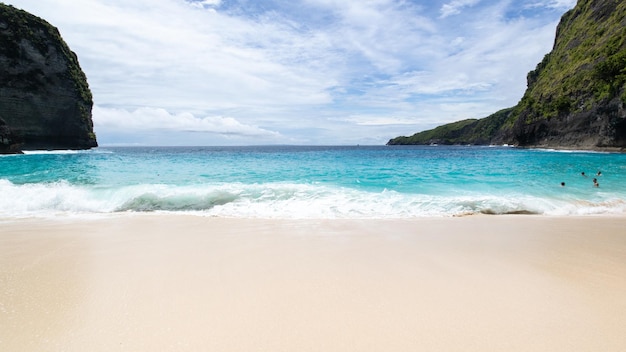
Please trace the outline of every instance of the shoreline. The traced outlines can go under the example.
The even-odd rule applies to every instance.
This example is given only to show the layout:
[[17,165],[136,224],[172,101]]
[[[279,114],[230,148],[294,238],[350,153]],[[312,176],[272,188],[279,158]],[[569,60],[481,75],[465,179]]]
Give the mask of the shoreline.
[[610,147],[588,146],[578,146],[548,145],[550,144],[542,145],[524,145],[524,146],[509,144],[467,144],[463,143],[457,144],[433,143],[420,143],[416,144],[386,144],[386,146],[442,146],[481,147],[500,147],[520,149],[541,150],[569,151],[573,152],[588,153],[611,153],[622,154],[626,153],[626,147]]
[[516,146],[516,148],[525,149],[550,150],[565,151],[580,152],[584,153],[585,152],[614,153],[622,154],[626,153],[626,147],[616,147],[580,146],[577,147],[573,146],[567,146],[537,145],[531,146]]
[[471,351],[500,350],[519,351],[620,351],[626,348],[626,296],[626,217],[617,215],[563,216],[514,215],[374,220],[325,219],[315,220],[236,219],[173,214],[111,214],[89,219],[1,219],[0,224],[0,334],[0,350],[65,351],[205,350],[340,351],[422,350]]

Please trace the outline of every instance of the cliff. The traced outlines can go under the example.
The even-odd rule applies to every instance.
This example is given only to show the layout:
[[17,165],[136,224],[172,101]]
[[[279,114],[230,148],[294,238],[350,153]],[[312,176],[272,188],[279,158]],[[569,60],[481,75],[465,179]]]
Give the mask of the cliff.
[[0,118],[0,154],[12,154],[21,153],[21,149],[20,149],[22,142],[21,138],[12,131],[12,130],[3,119]]
[[97,146],[91,114],[93,103],[86,77],[80,67],[76,56],[62,39],[57,29],[45,21],[22,10],[0,3],[0,115],[1,125],[0,152],[16,152],[18,144],[23,150],[36,149],[85,149]]
[[483,119],[462,121],[442,126],[433,130],[421,132],[409,137],[398,137],[390,140],[387,144],[506,144],[530,147],[597,149],[609,148],[616,149],[626,148],[626,2],[619,0],[579,0],[575,7],[563,15],[557,29],[553,48],[527,77],[527,91],[515,107],[503,110]]

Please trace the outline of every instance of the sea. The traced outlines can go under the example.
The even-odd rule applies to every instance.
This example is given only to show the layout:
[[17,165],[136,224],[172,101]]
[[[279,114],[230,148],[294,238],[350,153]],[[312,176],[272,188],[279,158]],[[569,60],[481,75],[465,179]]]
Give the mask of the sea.
[[21,155],[0,155],[0,218],[79,216],[126,213],[182,213],[211,217],[290,219],[397,219],[463,216],[477,214],[523,214],[582,216],[626,213],[626,154],[597,152],[524,149],[501,146],[252,146],[230,147],[101,147],[85,151],[34,151]]

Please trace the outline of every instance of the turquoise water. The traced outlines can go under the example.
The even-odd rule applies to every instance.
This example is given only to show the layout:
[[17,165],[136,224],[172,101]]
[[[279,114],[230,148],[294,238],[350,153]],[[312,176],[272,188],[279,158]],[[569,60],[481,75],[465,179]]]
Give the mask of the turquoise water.
[[[626,154],[517,149],[500,147],[424,146],[362,146],[342,147],[264,146],[260,147],[168,147],[98,148],[90,151],[38,152],[0,157],[0,217],[42,216],[65,214],[94,214],[122,212],[187,212],[206,216],[276,218],[409,218],[425,216],[450,216],[483,213],[493,214],[528,213],[555,215],[619,214],[626,213]],[[593,177],[598,179],[600,187],[593,187]]]

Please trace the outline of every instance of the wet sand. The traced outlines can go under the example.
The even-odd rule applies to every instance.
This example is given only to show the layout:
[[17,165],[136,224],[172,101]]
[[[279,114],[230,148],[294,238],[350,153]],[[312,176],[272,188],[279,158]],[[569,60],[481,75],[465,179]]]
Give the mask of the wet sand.
[[488,351],[625,351],[626,345],[626,217],[480,216],[402,220],[277,220],[231,219],[155,214],[128,214],[91,219],[0,219],[0,351]]

